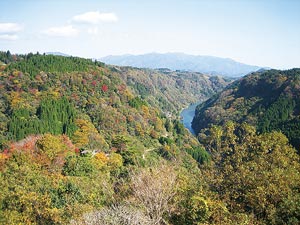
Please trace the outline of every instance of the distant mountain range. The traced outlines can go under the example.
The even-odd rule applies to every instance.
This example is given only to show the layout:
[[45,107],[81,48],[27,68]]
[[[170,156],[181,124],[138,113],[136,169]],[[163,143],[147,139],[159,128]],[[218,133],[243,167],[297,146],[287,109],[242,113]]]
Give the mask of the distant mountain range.
[[240,63],[228,58],[224,58],[209,56],[204,56],[198,55],[198,56],[181,53],[168,53],[164,54],[156,53],[148,53],[150,54],[136,55],[130,55],[108,56],[98,59],[104,63],[122,66],[130,66],[142,68],[150,68],[154,69],[159,68],[168,68],[172,70],[178,70],[198,72],[214,75],[220,75],[230,77],[240,77],[245,75],[251,72],[257,71],[265,68]]
[[69,57],[70,55],[60,52],[45,52],[46,55],[53,55],[60,56]]

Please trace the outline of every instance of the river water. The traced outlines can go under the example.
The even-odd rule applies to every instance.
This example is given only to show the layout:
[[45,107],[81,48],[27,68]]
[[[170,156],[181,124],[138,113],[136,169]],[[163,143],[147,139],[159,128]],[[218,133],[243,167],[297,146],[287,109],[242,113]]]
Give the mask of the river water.
[[192,125],[191,123],[194,117],[195,113],[196,106],[200,103],[194,103],[196,104],[191,104],[189,107],[184,109],[180,114],[180,115],[182,119],[181,121],[186,128],[194,135],[196,135],[192,127]]

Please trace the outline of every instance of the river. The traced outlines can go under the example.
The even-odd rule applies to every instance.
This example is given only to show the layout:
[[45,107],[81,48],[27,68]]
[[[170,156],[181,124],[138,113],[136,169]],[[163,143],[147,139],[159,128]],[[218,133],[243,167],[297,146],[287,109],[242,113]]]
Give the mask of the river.
[[194,103],[196,104],[192,104],[187,108],[183,109],[181,113],[180,114],[180,115],[182,119],[181,121],[186,128],[194,135],[196,135],[192,127],[192,125],[191,123],[193,119],[195,114],[195,110],[197,105],[201,103]]

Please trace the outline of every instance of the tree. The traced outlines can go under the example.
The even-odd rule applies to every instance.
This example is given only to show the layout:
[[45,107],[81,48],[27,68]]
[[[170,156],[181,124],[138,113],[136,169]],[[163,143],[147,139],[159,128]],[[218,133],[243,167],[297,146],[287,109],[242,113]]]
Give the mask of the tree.
[[143,211],[138,208],[132,206],[130,205],[121,204],[117,205],[113,205],[109,207],[104,207],[100,210],[84,214],[82,219],[77,221],[73,220],[72,222],[71,220],[71,225],[87,225],[85,224],[94,225],[151,225],[154,223],[151,223],[151,219],[145,215]]
[[89,150],[99,150],[97,149],[106,150],[108,147],[108,145],[104,139],[99,133],[92,123],[90,121],[82,119],[78,119],[74,122],[78,128],[75,132],[72,138],[75,144],[78,148],[85,148]]
[[296,152],[288,143],[288,139],[280,132],[274,132],[266,134],[256,135],[255,128],[244,123],[240,125],[236,124],[228,124],[223,127],[218,127],[218,131],[216,136],[216,127],[211,128],[208,135],[210,140],[223,140],[217,144],[215,141],[210,142],[209,147],[213,153],[214,166],[212,171],[213,175],[207,175],[208,180],[213,190],[217,192],[220,196],[227,204],[232,213],[241,213],[254,214],[256,218],[264,223],[275,224],[279,221],[283,221],[281,213],[277,211],[281,205],[285,204],[290,196],[299,195],[300,178],[299,173],[300,170],[299,157]]
[[177,175],[173,167],[166,165],[162,164],[161,166],[153,168],[146,168],[139,171],[131,173],[131,188],[134,198],[132,202],[143,209],[148,217],[151,218],[152,224],[160,224],[164,220],[164,216],[171,210],[171,203],[173,198],[177,191],[177,187],[176,183]]
[[200,146],[195,147],[186,149],[187,153],[189,153],[199,164],[203,164],[208,163],[211,161],[211,157],[209,153],[202,147]]
[[52,177],[47,177],[46,173],[42,172],[41,165],[35,162],[29,152],[23,151],[14,151],[5,163],[5,169],[0,171],[0,182],[1,186],[0,201],[0,223],[3,224],[59,224],[64,222],[61,216],[62,211],[52,205],[52,197],[49,193],[45,193],[51,184]]
[[37,151],[40,161],[49,171],[54,172],[60,171],[64,165],[65,161],[65,157],[69,154],[69,155],[73,155],[74,153],[74,149],[68,147],[70,147],[71,146],[67,146],[65,138],[62,136],[57,136],[50,134],[45,134],[39,139],[38,139],[36,143]]

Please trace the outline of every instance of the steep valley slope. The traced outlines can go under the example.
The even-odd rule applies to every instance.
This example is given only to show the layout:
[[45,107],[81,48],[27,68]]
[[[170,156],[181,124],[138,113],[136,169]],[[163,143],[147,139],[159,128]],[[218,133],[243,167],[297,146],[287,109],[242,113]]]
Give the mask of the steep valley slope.
[[273,130],[278,130],[283,132],[289,139],[292,145],[300,150],[300,73],[300,69],[292,69],[283,71],[277,70],[272,70],[253,73],[233,83],[222,91],[197,107],[195,117],[192,124],[197,133],[204,129],[214,125],[221,125],[231,120],[239,123],[246,122],[257,127],[258,132],[262,133],[269,132]]

